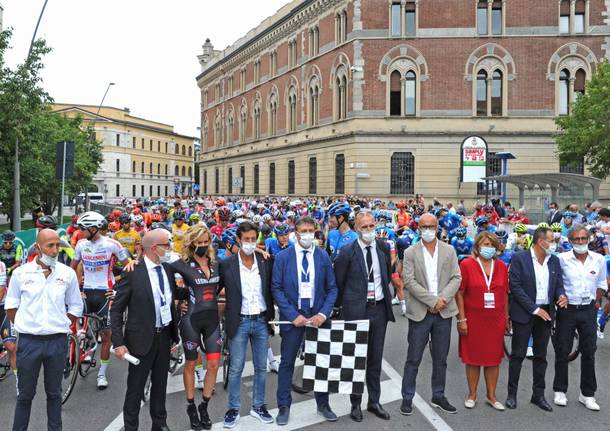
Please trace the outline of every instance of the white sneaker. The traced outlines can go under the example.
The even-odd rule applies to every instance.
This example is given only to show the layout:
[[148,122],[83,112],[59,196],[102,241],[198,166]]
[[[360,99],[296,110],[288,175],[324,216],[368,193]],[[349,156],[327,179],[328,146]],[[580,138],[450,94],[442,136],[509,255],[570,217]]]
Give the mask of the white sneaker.
[[599,339],[603,340],[604,338],[604,333],[602,332],[598,329],[597,331],[597,335],[598,339]]
[[526,357],[531,358],[529,357],[533,357],[533,348],[529,346],[527,348]]
[[98,375],[97,378],[97,388],[101,390],[103,390],[107,388],[108,386],[108,381],[105,375]]
[[579,402],[583,404],[586,408],[592,411],[600,411],[600,407],[597,403],[594,397],[586,397],[581,393],[579,396]]
[[268,362],[268,366],[270,371],[276,373],[280,372],[279,371],[279,360],[278,362],[275,358],[274,360]]
[[558,406],[567,406],[568,401],[565,393],[559,392],[555,392],[554,399],[554,404]]

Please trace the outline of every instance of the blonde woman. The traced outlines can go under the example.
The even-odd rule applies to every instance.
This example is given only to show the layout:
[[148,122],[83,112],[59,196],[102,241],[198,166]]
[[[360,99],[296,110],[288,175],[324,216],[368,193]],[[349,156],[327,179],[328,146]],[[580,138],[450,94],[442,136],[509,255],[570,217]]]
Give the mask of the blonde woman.
[[[185,231],[181,259],[170,264],[169,268],[172,278],[176,272],[182,276],[185,286],[189,291],[188,311],[182,317],[179,325],[180,333],[184,349],[186,361],[183,372],[183,377],[187,401],[187,412],[190,422],[190,427],[195,430],[210,429],[212,424],[207,409],[215,384],[219,366],[221,343],[217,295],[219,281],[218,264],[212,242],[212,234],[205,224],[195,224]],[[207,362],[203,393],[203,400],[197,409],[194,402],[195,386],[195,370],[199,346],[204,350]]]

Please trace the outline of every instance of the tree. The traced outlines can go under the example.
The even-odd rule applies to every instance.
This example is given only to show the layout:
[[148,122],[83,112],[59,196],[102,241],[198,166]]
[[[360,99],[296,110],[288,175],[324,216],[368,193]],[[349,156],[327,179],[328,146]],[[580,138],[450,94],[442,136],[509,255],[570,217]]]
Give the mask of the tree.
[[580,96],[572,106],[570,115],[557,118],[556,123],[561,130],[556,137],[559,158],[568,162],[573,162],[583,158],[593,176],[604,179],[610,174],[610,63],[605,59],[598,67],[591,80],[587,83],[585,94]]

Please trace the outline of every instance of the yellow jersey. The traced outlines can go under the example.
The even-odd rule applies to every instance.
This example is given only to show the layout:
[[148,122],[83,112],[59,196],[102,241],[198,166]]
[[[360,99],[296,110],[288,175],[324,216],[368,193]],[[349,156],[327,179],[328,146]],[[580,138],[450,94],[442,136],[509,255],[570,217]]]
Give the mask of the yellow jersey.
[[115,233],[114,238],[117,241],[126,249],[127,249],[133,258],[136,254],[136,245],[141,242],[141,235],[133,229],[126,231],[122,229]]
[[172,226],[172,233],[174,246],[174,250],[177,254],[181,254],[183,246],[184,235],[187,230],[189,226],[185,222],[179,227],[174,223]]

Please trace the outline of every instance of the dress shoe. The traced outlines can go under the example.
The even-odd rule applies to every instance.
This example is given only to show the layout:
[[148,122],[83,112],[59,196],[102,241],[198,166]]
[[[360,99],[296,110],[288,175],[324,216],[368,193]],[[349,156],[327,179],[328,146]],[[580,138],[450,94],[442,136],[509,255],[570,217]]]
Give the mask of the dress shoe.
[[390,416],[388,412],[384,410],[380,403],[371,403],[367,405],[367,410],[375,415],[379,418],[386,420],[390,420]]
[[352,405],[350,414],[350,418],[356,422],[362,422],[363,418],[363,416],[360,405]]
[[532,397],[531,402],[533,404],[537,406],[541,409],[548,412],[552,412],[553,410],[551,406],[544,397],[538,397],[536,398]]
[[285,425],[287,424],[289,419],[290,407],[286,406],[281,406],[276,417],[276,421],[277,425]]
[[555,392],[554,397],[554,404],[558,405],[559,406],[567,406],[568,401],[565,393],[561,392]]
[[338,418],[335,413],[331,410],[330,406],[327,405],[322,407],[318,407],[317,411],[326,421],[330,422],[334,422],[338,420]]
[[588,409],[592,411],[600,411],[600,407],[597,403],[594,397],[587,397],[581,394],[579,396],[579,402],[583,404]]
[[508,409],[516,409],[517,406],[516,397],[512,396],[509,395],[506,400],[505,405]]
[[409,416],[413,414],[412,403],[412,401],[410,400],[403,399],[400,409],[400,412],[402,415]]
[[158,427],[153,426],[151,429],[151,431],[170,431],[170,429],[166,426],[156,426]]

